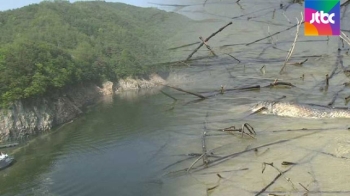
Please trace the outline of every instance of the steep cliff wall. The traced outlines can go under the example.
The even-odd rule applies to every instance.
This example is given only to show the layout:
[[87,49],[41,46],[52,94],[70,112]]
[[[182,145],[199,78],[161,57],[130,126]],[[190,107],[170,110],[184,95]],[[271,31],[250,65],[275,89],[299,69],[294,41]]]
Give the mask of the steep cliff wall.
[[10,139],[18,139],[27,135],[32,135],[49,130],[53,127],[63,124],[70,121],[83,113],[84,106],[90,105],[95,103],[103,96],[113,96],[114,93],[118,93],[122,91],[135,90],[146,88],[152,88],[160,84],[165,82],[161,77],[156,74],[152,74],[147,80],[143,79],[136,79],[128,78],[124,80],[120,80],[115,86],[112,82],[105,82],[101,88],[93,84],[78,85],[68,88],[62,93],[58,93],[45,97],[28,100],[17,101],[8,108],[0,108],[0,142]]
[[10,139],[17,139],[27,135],[30,135],[49,130],[53,127],[70,121],[82,113],[82,110],[84,106],[95,103],[103,93],[105,91],[95,85],[90,84],[88,85],[84,85],[76,86],[66,90],[64,93],[53,95],[43,98],[39,98],[31,100],[18,101],[14,103],[8,108],[4,109],[0,109],[0,141],[4,141]]

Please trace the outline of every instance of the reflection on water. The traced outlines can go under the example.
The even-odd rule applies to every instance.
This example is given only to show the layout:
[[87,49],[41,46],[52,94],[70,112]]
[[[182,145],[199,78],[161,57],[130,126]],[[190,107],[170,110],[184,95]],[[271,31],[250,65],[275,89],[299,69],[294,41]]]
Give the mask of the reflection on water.
[[[299,62],[309,59],[301,66],[288,65],[285,73],[281,76],[279,72],[295,35],[295,29],[282,31],[295,24],[295,17],[299,17],[304,6],[282,1],[283,6],[288,6],[288,10],[280,9],[280,2],[272,1],[241,0],[239,5],[230,1],[210,1],[205,5],[186,6],[176,11],[198,20],[174,38],[174,47],[196,42],[199,36],[206,37],[229,21],[233,21],[232,25],[213,38],[208,42],[219,57],[190,62],[190,67],[184,66],[172,69],[168,82],[186,90],[209,93],[222,87],[228,88],[256,85],[266,86],[276,79],[294,84],[295,88],[283,87],[265,88],[247,91],[232,91],[199,101],[194,97],[169,89],[162,89],[179,100],[175,101],[158,92],[140,95],[121,94],[94,107],[84,116],[48,135],[41,136],[14,153],[17,160],[16,164],[0,173],[0,195],[7,195],[255,195],[266,187],[265,195],[270,192],[279,195],[302,195],[308,190],[310,195],[331,195],[338,194],[349,195],[350,185],[347,179],[350,172],[349,155],[350,137],[348,129],[350,125],[348,119],[329,119],[323,120],[301,119],[264,115],[248,115],[250,106],[260,100],[273,100],[286,95],[285,101],[305,103],[328,104],[338,92],[335,106],[345,106],[344,99],[350,92],[348,88],[343,88],[343,82],[350,82],[343,72],[342,65],[349,66],[349,56],[345,53],[349,46],[344,46],[340,52],[342,58],[338,58],[339,37],[304,37],[302,28],[291,62]],[[193,164],[202,153],[202,135],[206,131],[206,147],[210,155],[208,160],[213,161],[228,155],[245,151],[206,169],[199,170],[203,160]],[[244,123],[248,123],[254,127],[257,134],[254,139],[237,134],[232,135],[216,131],[233,125],[239,127]],[[186,57],[197,45],[175,49]],[[330,81],[330,87],[325,87],[325,74],[331,74],[334,69],[334,75]],[[245,45],[279,31],[284,32],[250,45]],[[194,57],[205,56],[210,53],[203,47]],[[262,174],[262,166],[263,162],[272,163],[276,168],[267,166]],[[350,29],[349,20],[343,20],[341,28]],[[275,181],[273,181],[279,174],[278,169],[286,172]],[[296,163],[296,165],[281,165],[283,161]],[[192,165],[191,174],[187,174],[184,170]],[[240,63],[224,53],[228,53],[241,61]],[[185,1],[189,4],[196,1]],[[188,156],[194,153],[199,156]],[[179,4],[185,2],[175,1]]]
[[0,189],[2,193],[17,194],[33,194],[46,195],[46,193],[61,195],[94,195],[98,194],[111,195],[116,192],[126,195],[137,195],[153,187],[157,188],[157,186],[148,181],[156,174],[158,166],[152,160],[161,145],[168,140],[168,136],[160,134],[168,121],[168,117],[162,117],[163,96],[153,97],[142,97],[137,100],[125,101],[116,97],[112,103],[103,103],[91,109],[89,113],[49,135],[43,135],[14,155],[18,158],[16,164],[4,171],[1,178]]

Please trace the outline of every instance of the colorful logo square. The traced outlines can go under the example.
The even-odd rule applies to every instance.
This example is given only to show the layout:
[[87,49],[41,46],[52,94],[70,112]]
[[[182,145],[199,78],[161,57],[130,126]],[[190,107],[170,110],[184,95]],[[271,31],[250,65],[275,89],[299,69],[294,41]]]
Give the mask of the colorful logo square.
[[305,7],[304,11],[305,21],[304,27],[306,36],[323,36],[336,35],[340,35],[340,0],[305,0]]

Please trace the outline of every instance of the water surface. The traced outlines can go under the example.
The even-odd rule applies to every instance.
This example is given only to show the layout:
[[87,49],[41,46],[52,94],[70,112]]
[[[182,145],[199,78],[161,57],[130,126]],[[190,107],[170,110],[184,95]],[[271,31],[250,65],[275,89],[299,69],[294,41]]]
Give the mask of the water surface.
[[[169,89],[163,90],[177,98],[176,102],[158,91],[150,93],[127,93],[116,96],[112,99],[103,101],[82,117],[52,133],[40,136],[23,147],[12,152],[17,161],[13,166],[0,172],[0,195],[255,195],[270,184],[279,172],[268,165],[262,174],[262,162],[273,163],[275,167],[282,171],[289,170],[264,192],[282,195],[302,195],[309,189],[309,195],[332,195],[336,194],[349,195],[350,185],[348,181],[350,150],[349,120],[345,119],[312,120],[263,115],[248,116],[251,105],[262,100],[273,100],[286,96],[285,101],[320,104],[327,105],[338,92],[334,106],[348,106],[344,99],[350,92],[342,83],[350,81],[343,71],[349,65],[348,46],[343,47],[338,37],[305,37],[301,26],[298,41],[290,62],[301,62],[308,59],[302,66],[288,65],[283,75],[278,74],[294,39],[296,28],[284,31],[295,24],[303,9],[302,5],[287,2],[242,0],[239,4],[228,1],[208,1],[205,6],[197,1],[175,1],[183,7],[173,6],[164,6],[195,20],[187,29],[183,29],[172,40],[174,47],[199,41],[198,36],[206,37],[230,21],[234,23],[208,42],[219,57],[189,62],[189,67],[177,63],[170,71],[168,82],[172,85],[191,91],[211,95],[214,90],[256,85],[265,86],[277,80],[292,83],[298,87],[285,87],[263,88],[257,90],[225,92],[204,100]],[[211,162],[220,157],[258,147],[257,151],[251,150],[203,170],[198,170],[203,161],[199,160],[188,173],[182,171],[190,167],[199,156],[188,156],[192,153],[202,154],[202,132],[206,132],[206,148],[213,157],[208,157]],[[238,134],[233,135],[217,131],[230,126],[240,127],[246,122],[254,127],[257,134],[254,139]],[[186,57],[197,45],[173,50]],[[205,57],[211,54],[203,47],[193,58]],[[279,31],[283,31],[271,38],[245,45]],[[350,29],[349,20],[342,20],[342,29]],[[281,166],[282,161],[298,163],[292,166]],[[325,82],[326,74],[332,75],[329,87]],[[289,7],[285,10],[280,8],[280,3]],[[226,54],[234,56],[241,61],[240,63]]]

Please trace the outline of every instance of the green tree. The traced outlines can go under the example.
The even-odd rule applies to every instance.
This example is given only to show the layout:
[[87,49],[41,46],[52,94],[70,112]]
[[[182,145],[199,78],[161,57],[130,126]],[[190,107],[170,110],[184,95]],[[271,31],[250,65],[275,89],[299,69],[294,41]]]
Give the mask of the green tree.
[[16,100],[45,95],[53,91],[59,90],[65,87],[76,83],[91,82],[99,83],[104,80],[116,80],[125,76],[144,74],[149,70],[148,64],[153,64],[164,60],[170,57],[165,40],[176,34],[176,30],[187,23],[187,19],[177,15],[149,8],[145,9],[118,3],[109,3],[100,1],[71,3],[67,0],[49,0],[36,5],[32,5],[10,11],[0,12],[0,105]]

